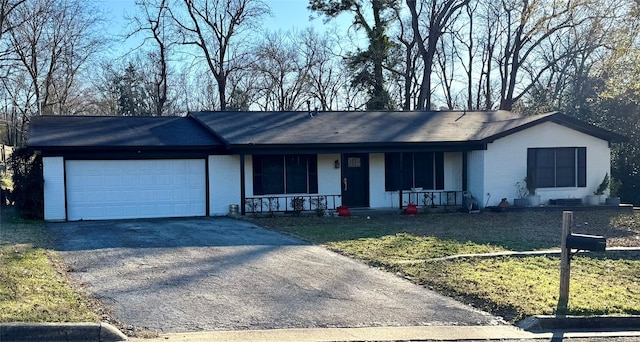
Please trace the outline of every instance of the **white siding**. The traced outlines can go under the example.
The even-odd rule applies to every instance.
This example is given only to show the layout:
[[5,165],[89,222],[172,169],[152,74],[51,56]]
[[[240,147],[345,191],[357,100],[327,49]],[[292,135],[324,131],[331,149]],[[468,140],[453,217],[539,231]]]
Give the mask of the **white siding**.
[[470,151],[467,155],[467,170],[468,190],[479,202],[483,202],[485,185],[485,151]]
[[43,164],[44,190],[44,216],[45,220],[66,220],[65,199],[64,161],[63,157],[43,157]]
[[395,197],[396,203],[397,201],[397,192],[395,196],[390,191],[389,193],[385,192],[385,162],[384,153],[370,153],[370,172],[369,176],[370,182],[369,190],[370,198],[370,208],[388,208],[393,206],[392,202]]
[[462,191],[462,152],[452,152],[450,153],[444,153],[444,190],[449,191]]
[[210,216],[218,216],[228,214],[229,204],[235,204],[240,205],[240,156],[234,155],[213,155],[208,157],[209,175],[209,190]]
[[245,158],[245,197],[252,197],[254,196],[253,189],[253,169],[252,156],[250,155],[246,155]]
[[[335,168],[335,161],[338,160],[340,164],[341,154],[320,154],[317,156],[318,174],[318,194],[323,195],[341,195],[341,168]],[[336,198],[336,207],[341,205],[341,198]],[[332,199],[328,198],[328,205],[332,207]]]
[[[502,198],[507,198],[511,204],[514,198],[517,198],[515,183],[524,179],[527,172],[527,148],[583,147],[587,148],[587,187],[549,188],[540,188],[535,192],[541,196],[541,203],[546,204],[549,199],[566,198],[581,198],[593,193],[604,177],[605,173],[610,173],[610,150],[607,141],[565,127],[551,122],[546,122],[497,140],[489,144],[485,156],[485,175],[484,190],[492,195],[488,205],[497,205]],[[483,198],[482,205],[487,198]]]

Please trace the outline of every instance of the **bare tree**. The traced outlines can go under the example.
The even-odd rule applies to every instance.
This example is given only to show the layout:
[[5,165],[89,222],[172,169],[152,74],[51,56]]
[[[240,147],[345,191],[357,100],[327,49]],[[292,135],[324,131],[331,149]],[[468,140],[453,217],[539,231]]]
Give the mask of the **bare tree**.
[[320,34],[312,29],[308,29],[301,34],[299,46],[309,66],[308,78],[309,88],[309,97],[314,106],[322,110],[329,110],[341,108],[341,100],[344,93],[343,89],[350,86],[350,77],[344,59],[341,55],[342,45],[340,35],[333,35],[328,33]]
[[[568,2],[517,0],[502,0],[500,12],[494,19],[503,25],[501,35],[501,53],[497,60],[501,78],[500,97],[500,109],[511,110],[515,102],[519,100],[535,83],[550,68],[561,59],[568,57],[571,52],[557,56],[554,60],[543,63],[539,56],[544,56],[545,43],[559,35],[567,34],[572,28],[581,25],[589,20],[591,14],[588,10],[592,5],[590,0],[583,0]],[[536,70],[530,75],[525,75],[522,70],[527,67]]]
[[32,107],[34,113],[59,114],[67,109],[66,104],[77,78],[78,74],[89,58],[96,53],[101,43],[94,31],[99,20],[82,1],[34,0],[13,13],[15,17],[25,20],[24,24],[14,28],[9,33],[12,46],[12,50],[31,83],[30,87],[34,93],[33,103],[25,103],[25,107]]
[[167,39],[170,29],[165,19],[168,11],[168,0],[137,0],[136,5],[140,8],[142,13],[132,19],[134,23],[135,27],[133,31],[128,37],[132,37],[139,33],[146,34],[144,42],[150,41],[155,46],[152,52],[148,53],[148,57],[154,64],[156,71],[152,77],[154,89],[155,105],[155,115],[159,116],[163,115],[165,104],[168,100],[168,51],[173,42]]
[[[408,6],[412,17],[412,26],[417,42],[419,50],[424,66],[420,91],[416,108],[429,110],[431,106],[432,78],[432,74],[434,62],[438,48],[438,42],[451,20],[458,12],[462,8],[468,4],[470,0],[424,0],[420,1],[420,7],[417,6],[417,0],[405,0]],[[427,28],[421,28],[421,20],[422,16],[426,16],[428,20],[425,23]],[[427,32],[425,37],[423,29]]]
[[292,110],[299,109],[306,100],[309,88],[308,76],[311,63],[305,57],[304,51],[300,50],[297,43],[298,37],[296,32],[291,32],[287,34],[280,32],[269,33],[264,36],[263,41],[256,49],[256,62],[255,66],[260,76],[265,108],[274,107],[270,110]]
[[[369,45],[366,50],[357,49],[357,52],[351,55],[348,60],[349,65],[354,72],[352,83],[367,90],[371,95],[367,105],[367,109],[391,109],[395,106],[392,102],[385,85],[384,69],[388,59],[388,53],[390,46],[386,31],[389,24],[395,19],[394,10],[398,5],[399,0],[345,0],[340,2],[331,0],[309,0],[309,8],[330,18],[334,18],[342,12],[352,12],[354,17],[353,24],[357,29],[361,29],[365,32]],[[369,21],[372,16],[373,22]]]
[[[78,0],[32,0],[15,7],[4,20],[6,29],[2,43],[7,45],[7,55],[13,63],[5,65],[6,71],[2,80],[3,92],[10,104],[9,112],[17,114],[12,118],[15,129],[24,133],[30,115],[43,114],[73,114],[78,110],[77,105],[82,102],[82,89],[84,85],[79,83],[80,74],[90,58],[96,54],[103,41],[97,37],[96,30],[99,20],[94,11],[83,2]],[[18,144],[24,142],[18,137]]]
[[230,74],[243,67],[245,56],[249,52],[243,49],[241,38],[247,38],[246,32],[258,20],[264,15],[269,13],[269,9],[265,3],[259,0],[206,0],[202,1],[188,0],[182,0],[186,11],[186,16],[180,16],[176,9],[171,8],[169,12],[177,26],[177,32],[182,44],[196,46],[203,54],[204,60],[209,70],[217,83],[217,90],[221,109],[226,111],[227,101],[227,81]]
[[411,18],[402,15],[403,11],[399,6],[395,10],[396,21],[395,34],[396,43],[392,48],[390,55],[398,61],[391,63],[395,68],[390,69],[393,75],[392,78],[396,79],[398,86],[399,95],[401,106],[403,110],[411,110],[413,107],[414,100],[417,95],[417,91],[416,75],[419,71],[420,65],[418,64],[419,56],[416,50],[416,45],[417,41],[412,29]]

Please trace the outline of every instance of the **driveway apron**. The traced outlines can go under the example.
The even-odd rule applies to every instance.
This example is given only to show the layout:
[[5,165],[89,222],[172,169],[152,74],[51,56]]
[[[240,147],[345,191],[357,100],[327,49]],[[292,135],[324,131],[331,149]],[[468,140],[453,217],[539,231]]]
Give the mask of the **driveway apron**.
[[319,247],[307,244],[291,237],[258,227],[249,222],[224,218],[188,218],[112,221],[49,223],[49,227],[56,237],[56,247],[67,266],[70,276],[87,287],[94,296],[111,308],[116,319],[127,324],[163,332],[182,332],[208,330],[273,329],[280,328],[405,326],[428,325],[481,325],[500,324],[500,319],[413,284],[406,280]]

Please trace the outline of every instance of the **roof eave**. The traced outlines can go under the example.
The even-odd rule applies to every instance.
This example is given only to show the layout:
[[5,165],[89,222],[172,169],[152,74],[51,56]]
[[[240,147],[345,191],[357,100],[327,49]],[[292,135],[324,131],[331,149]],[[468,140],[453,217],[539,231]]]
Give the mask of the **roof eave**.
[[538,119],[524,124],[501,132],[480,140],[479,141],[485,144],[494,142],[496,140],[518,132],[527,129],[545,122],[552,122],[566,127],[607,141],[611,143],[629,142],[629,138],[619,134],[576,119],[563,114],[559,112],[553,112]]
[[463,142],[438,142],[434,143],[420,142],[372,143],[323,143],[315,144],[311,143],[301,144],[231,144],[229,151],[232,154],[294,154],[309,153],[313,154],[320,153],[345,153],[366,152],[375,153],[411,151],[447,151],[451,152],[460,151],[479,150],[486,149],[486,144],[474,141],[465,141]]

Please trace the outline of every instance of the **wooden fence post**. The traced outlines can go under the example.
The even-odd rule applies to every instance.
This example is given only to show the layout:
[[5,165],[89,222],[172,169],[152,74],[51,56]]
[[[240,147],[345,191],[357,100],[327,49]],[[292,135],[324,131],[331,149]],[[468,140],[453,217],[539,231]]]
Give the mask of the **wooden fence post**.
[[573,224],[573,211],[563,211],[563,215],[561,243],[560,281],[560,290],[557,311],[557,315],[566,315],[569,296],[570,276],[570,251],[566,244],[567,238],[571,233],[571,228]]

